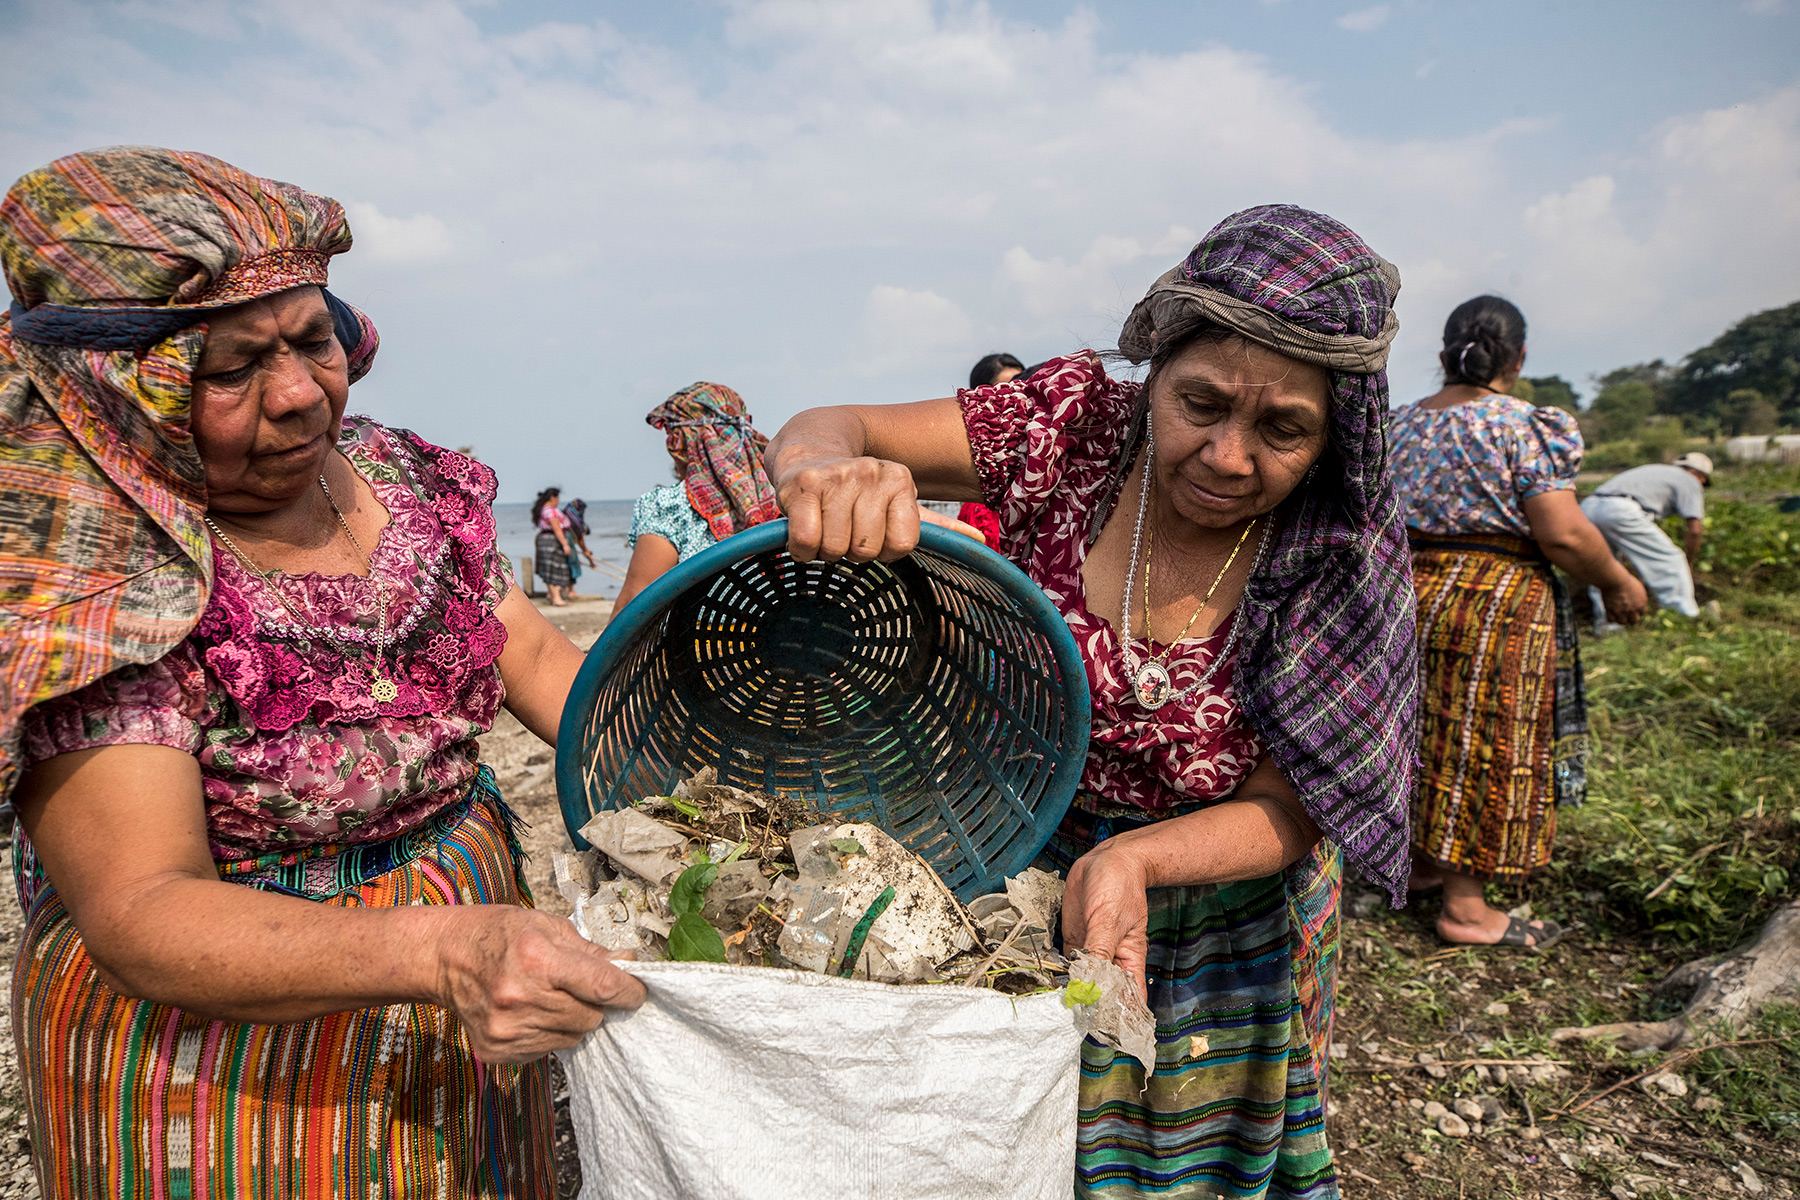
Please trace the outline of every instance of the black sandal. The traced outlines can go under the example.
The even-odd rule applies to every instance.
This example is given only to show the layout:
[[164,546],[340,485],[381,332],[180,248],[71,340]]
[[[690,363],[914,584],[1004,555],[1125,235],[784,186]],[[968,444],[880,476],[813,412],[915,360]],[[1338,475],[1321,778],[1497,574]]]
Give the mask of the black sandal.
[[[1547,949],[1561,940],[1566,931],[1554,921],[1536,918],[1542,926],[1541,930],[1533,928],[1530,921],[1508,915],[1508,927],[1496,943],[1481,943],[1454,941],[1438,933],[1438,940],[1445,945],[1479,948],[1486,946],[1516,947],[1539,951]],[[1534,938],[1535,942],[1528,942],[1526,938]]]
[[[1521,918],[1509,916],[1507,929],[1496,944],[1504,946],[1515,946],[1535,950],[1544,950],[1557,943],[1564,935],[1565,931],[1554,921],[1539,919],[1542,930],[1532,928],[1530,922]],[[1528,936],[1536,941],[1527,941]]]

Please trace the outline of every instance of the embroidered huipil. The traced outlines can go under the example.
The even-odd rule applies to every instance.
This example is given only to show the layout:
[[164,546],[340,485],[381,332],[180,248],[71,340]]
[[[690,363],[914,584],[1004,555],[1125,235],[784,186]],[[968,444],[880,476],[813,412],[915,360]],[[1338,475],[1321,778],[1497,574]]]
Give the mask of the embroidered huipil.
[[430,445],[412,434],[347,417],[338,444],[391,517],[370,551],[371,574],[379,576],[388,606],[389,670],[399,695],[380,705],[369,696],[366,661],[309,636],[269,588],[281,588],[294,607],[343,645],[373,651],[378,632],[375,579],[351,575],[277,574],[265,582],[221,546],[214,555],[216,583],[202,619],[186,640],[157,663],[121,669],[80,690],[30,710],[25,719],[25,756],[29,763],[76,750],[123,743],[166,745],[194,755],[200,763],[209,840],[214,857],[224,861],[310,845],[376,841],[415,827],[464,793],[478,770],[476,737],[491,727],[504,695],[497,665],[506,634],[494,611],[512,583],[507,564],[497,551],[491,506],[497,485],[491,469],[463,455]]
[[[1095,359],[1076,356],[1041,374],[1031,385],[1013,381],[960,392],[964,417],[985,499],[999,519],[999,549],[1026,571],[1064,615],[1084,658],[1093,705],[1092,741],[1080,789],[1108,805],[1155,814],[1229,794],[1260,760],[1263,748],[1242,720],[1233,683],[1233,663],[1222,663],[1209,684],[1185,702],[1178,698],[1152,713],[1138,703],[1119,655],[1120,634],[1086,608],[1082,575],[1090,526],[1126,464],[1118,462],[1136,409],[1138,385],[1110,380]],[[1167,662],[1176,696],[1204,673],[1229,640],[1230,617],[1211,636],[1181,642]],[[1140,662],[1153,656],[1147,639],[1132,642]]]
[[1492,396],[1436,410],[1413,404],[1394,411],[1390,419],[1390,464],[1408,527],[1432,534],[1502,533],[1530,539],[1531,529],[1522,506],[1526,499],[1555,490],[1573,490],[1585,448],[1575,416],[1560,409],[1533,406],[1510,396]]

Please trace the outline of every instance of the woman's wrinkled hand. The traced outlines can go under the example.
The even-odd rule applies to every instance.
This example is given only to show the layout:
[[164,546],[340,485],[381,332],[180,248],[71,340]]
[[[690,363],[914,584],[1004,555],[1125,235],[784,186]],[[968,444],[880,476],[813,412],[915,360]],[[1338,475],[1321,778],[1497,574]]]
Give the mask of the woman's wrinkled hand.
[[477,1059],[490,1063],[527,1061],[570,1046],[601,1023],[605,1008],[637,1008],[645,998],[644,984],[618,967],[608,952],[582,939],[570,922],[533,910],[500,905],[484,905],[458,909],[441,938],[439,1002],[460,1018]]
[[1065,890],[1062,920],[1064,943],[1067,950],[1084,949],[1097,957],[1108,958],[1134,978],[1147,995],[1146,967],[1149,877],[1144,861],[1116,837],[1102,843],[1076,861],[1070,870]]
[[911,471],[897,463],[870,457],[819,459],[784,472],[776,484],[778,502],[789,521],[789,552],[799,561],[848,559],[853,562],[894,561],[912,552],[918,544],[921,511]]
[[1637,577],[1626,573],[1624,582],[1616,587],[1602,590],[1602,599],[1608,620],[1618,624],[1631,625],[1638,623],[1648,607],[1648,597],[1645,587]]

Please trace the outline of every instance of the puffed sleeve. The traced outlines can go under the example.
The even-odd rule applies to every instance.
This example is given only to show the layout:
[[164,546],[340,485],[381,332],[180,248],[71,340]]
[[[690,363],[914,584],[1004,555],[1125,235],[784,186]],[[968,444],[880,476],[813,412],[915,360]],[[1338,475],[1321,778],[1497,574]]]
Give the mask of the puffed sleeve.
[[152,664],[123,667],[78,690],[30,708],[22,718],[23,760],[29,766],[63,754],[121,744],[162,745],[196,755],[202,746],[208,694],[204,672],[189,642],[184,642],[168,655]]
[[1538,406],[1521,425],[1516,438],[1513,476],[1516,495],[1522,500],[1553,491],[1574,490],[1584,454],[1584,442],[1575,416],[1561,409]]
[[420,480],[429,493],[429,501],[451,539],[452,552],[464,585],[479,592],[484,608],[491,613],[507,596],[514,580],[511,565],[499,547],[492,506],[497,494],[497,475],[489,466],[467,455],[435,445],[409,430],[386,430],[364,419],[377,435],[398,436],[422,459],[427,477]]
[[1003,552],[1031,526],[1053,496],[1095,491],[1105,486],[1136,411],[1137,385],[1110,380],[1095,352],[1089,351],[1047,362],[1026,381],[1017,380],[959,391],[958,396],[985,502],[999,518]]
[[672,489],[665,485],[659,485],[642,494],[635,502],[632,521],[626,537],[627,547],[635,549],[639,537],[648,534],[655,534],[679,546],[679,537],[673,530],[667,503],[668,495]]

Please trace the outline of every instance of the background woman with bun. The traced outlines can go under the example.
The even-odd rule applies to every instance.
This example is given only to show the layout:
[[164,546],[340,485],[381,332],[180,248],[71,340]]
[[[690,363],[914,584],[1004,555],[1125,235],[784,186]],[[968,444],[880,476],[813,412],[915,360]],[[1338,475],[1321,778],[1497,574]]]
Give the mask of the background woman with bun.
[[1446,384],[1439,392],[1394,414],[1391,429],[1393,471],[1412,545],[1424,687],[1421,706],[1421,767],[1416,783],[1412,826],[1415,894],[1443,889],[1438,934],[1448,942],[1546,947],[1562,934],[1553,921],[1514,919],[1484,903],[1484,882],[1520,880],[1549,864],[1557,803],[1578,803],[1585,788],[1586,721],[1575,629],[1567,595],[1551,564],[1599,590],[1611,620],[1634,624],[1647,604],[1643,587],[1617,560],[1578,504],[1574,486],[1584,448],[1574,415],[1554,408],[1536,408],[1507,394],[1523,369],[1527,324],[1517,307],[1499,297],[1480,296],[1457,307],[1446,322],[1441,359]]

